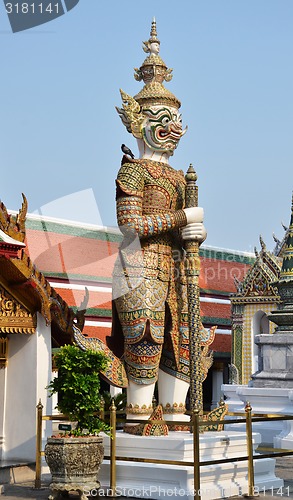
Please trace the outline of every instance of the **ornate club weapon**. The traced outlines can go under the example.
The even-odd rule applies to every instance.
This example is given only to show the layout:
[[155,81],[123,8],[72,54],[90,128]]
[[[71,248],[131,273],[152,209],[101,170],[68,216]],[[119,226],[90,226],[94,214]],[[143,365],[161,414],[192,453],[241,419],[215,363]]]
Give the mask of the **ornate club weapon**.
[[[185,245],[187,266],[186,267],[187,284],[188,306],[189,342],[190,382],[190,406],[191,411],[197,410],[202,413],[203,404],[202,383],[201,352],[200,323],[199,279],[200,266],[199,251],[199,245],[198,241],[186,240]],[[185,176],[186,184],[186,208],[194,207],[198,207],[198,188],[196,184],[197,175],[191,163]]]

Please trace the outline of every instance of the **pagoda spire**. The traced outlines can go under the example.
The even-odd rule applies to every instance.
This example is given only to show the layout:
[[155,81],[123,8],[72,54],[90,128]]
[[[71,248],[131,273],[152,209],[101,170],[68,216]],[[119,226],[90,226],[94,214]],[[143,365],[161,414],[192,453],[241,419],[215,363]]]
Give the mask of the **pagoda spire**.
[[293,385],[292,359],[293,345],[293,196],[292,198],[291,219],[290,226],[286,235],[282,266],[278,281],[272,284],[276,286],[281,300],[278,309],[273,311],[267,315],[268,319],[277,325],[277,327],[273,334],[263,334],[256,336],[255,341],[259,348],[259,356],[261,369],[252,375],[252,387],[258,387],[292,389]]
[[282,266],[279,281],[281,282],[285,281],[289,281],[293,282],[293,192],[292,194],[291,217],[290,224],[288,232],[286,239],[285,248],[283,256]]

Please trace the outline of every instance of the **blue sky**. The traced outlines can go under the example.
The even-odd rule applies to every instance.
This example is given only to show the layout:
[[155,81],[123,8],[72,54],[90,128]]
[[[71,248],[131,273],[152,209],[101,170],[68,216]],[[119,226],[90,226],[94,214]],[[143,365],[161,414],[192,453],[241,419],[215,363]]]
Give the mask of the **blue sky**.
[[[21,204],[21,191],[27,195],[30,212],[50,203],[45,213],[55,215],[54,206],[75,218],[79,211],[83,219],[98,223],[98,210],[104,225],[115,225],[115,179],[121,160],[120,144],[125,143],[137,154],[136,142],[123,126],[115,110],[115,105],[120,105],[119,87],[134,96],[142,86],[133,79],[133,68],[141,65],[145,57],[141,42],[148,39],[152,17],[156,17],[161,48],[160,55],[169,67],[173,68],[173,79],[167,86],[182,102],[183,125],[188,124],[188,130],[170,162],[174,168],[186,170],[192,162],[198,174],[199,201],[205,210],[205,222],[208,233],[207,245],[252,251],[261,233],[269,248],[273,248],[272,232],[283,237],[281,222],[289,223],[292,191],[293,141],[293,64],[293,4],[292,0],[189,0],[161,2],[156,1],[140,2],[136,0],[80,0],[76,7],[60,18],[37,28],[13,34],[2,1],[0,5],[1,85],[0,141],[1,177],[0,197],[9,209],[18,209]],[[67,196],[84,190],[84,196]],[[97,204],[97,211],[92,207],[93,196]]]

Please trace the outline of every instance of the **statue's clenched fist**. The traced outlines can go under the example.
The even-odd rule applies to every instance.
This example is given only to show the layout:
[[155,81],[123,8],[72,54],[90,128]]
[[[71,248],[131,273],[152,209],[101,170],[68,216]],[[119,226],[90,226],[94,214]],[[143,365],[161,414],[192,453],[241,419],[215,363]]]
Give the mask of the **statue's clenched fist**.
[[207,233],[203,224],[204,213],[203,208],[199,207],[192,207],[190,208],[185,208],[184,210],[187,220],[187,224],[181,231],[181,235],[184,240],[190,240],[197,241],[201,243],[206,239]]

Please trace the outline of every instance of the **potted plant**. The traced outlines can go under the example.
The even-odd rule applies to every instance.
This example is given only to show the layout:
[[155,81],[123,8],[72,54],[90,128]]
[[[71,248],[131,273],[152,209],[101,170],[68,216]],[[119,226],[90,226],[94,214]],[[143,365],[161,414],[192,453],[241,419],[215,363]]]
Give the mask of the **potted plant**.
[[58,375],[51,382],[48,387],[51,395],[58,392],[58,402],[57,407],[60,412],[68,417],[71,422],[75,422],[75,429],[64,436],[59,435],[48,438],[45,450],[45,457],[52,476],[52,482],[50,486],[53,493],[49,498],[53,499],[58,496],[59,492],[67,492],[74,490],[80,493],[81,498],[87,498],[84,492],[99,488],[100,484],[97,478],[98,471],[104,455],[103,440],[98,432],[109,431],[109,426],[101,420],[98,413],[101,403],[99,372],[107,367],[108,359],[103,353],[90,350],[83,351],[78,346],[66,345],[61,347],[55,357],[55,362],[58,369]]

